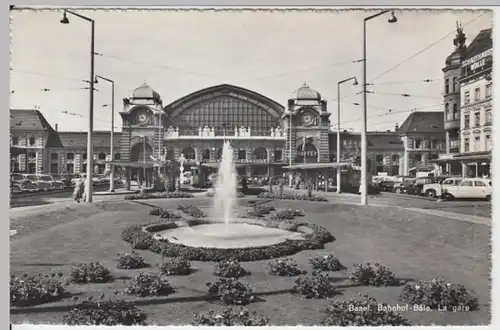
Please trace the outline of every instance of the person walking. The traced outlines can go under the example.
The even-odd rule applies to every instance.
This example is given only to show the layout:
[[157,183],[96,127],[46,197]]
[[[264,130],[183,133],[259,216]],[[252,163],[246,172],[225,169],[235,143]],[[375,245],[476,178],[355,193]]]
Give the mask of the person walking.
[[82,178],[76,182],[73,194],[74,200],[78,203],[80,203],[80,199],[82,199],[85,191],[85,183],[84,178]]

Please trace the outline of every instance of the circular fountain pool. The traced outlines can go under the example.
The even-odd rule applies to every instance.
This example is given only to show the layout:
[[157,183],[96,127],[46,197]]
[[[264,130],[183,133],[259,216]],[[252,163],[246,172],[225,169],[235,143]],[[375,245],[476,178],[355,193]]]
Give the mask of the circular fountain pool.
[[173,243],[194,247],[225,249],[229,249],[255,247],[262,247],[281,243],[287,240],[303,240],[305,236],[300,232],[295,232],[274,228],[269,228],[247,223],[211,223],[192,226],[180,227],[161,231],[156,233],[155,237],[166,239]]

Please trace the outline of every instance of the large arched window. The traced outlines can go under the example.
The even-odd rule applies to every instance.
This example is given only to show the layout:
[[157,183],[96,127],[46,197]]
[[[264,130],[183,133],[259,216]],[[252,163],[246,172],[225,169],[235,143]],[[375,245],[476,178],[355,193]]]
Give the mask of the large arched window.
[[210,159],[210,151],[209,149],[205,149],[203,150],[202,151],[202,160],[205,161]]
[[196,159],[196,155],[195,151],[192,147],[188,147],[181,150],[181,154],[183,154],[185,159],[189,160],[193,160]]
[[104,153],[99,153],[98,155],[98,159],[101,160],[105,160],[106,158],[106,154]]
[[255,158],[255,159],[260,160],[266,160],[268,155],[267,149],[263,147],[259,147],[255,149],[253,153]]
[[240,128],[240,127],[251,128],[251,135],[256,136],[269,135],[271,128],[279,125],[279,118],[273,115],[266,110],[253,103],[233,97],[226,96],[222,96],[198,104],[184,111],[174,118],[172,124],[179,128],[180,135],[199,135],[199,128],[209,127],[213,127],[216,136],[228,135],[233,136],[235,127]]
[[74,160],[74,153],[67,153],[66,155],[66,159],[69,160]]

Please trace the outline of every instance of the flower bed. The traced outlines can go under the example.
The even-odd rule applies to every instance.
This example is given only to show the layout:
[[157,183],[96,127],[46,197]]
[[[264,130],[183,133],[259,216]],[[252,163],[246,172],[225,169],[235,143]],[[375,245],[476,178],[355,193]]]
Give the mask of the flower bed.
[[290,209],[279,209],[274,212],[271,215],[270,219],[273,220],[279,220],[277,221],[286,220],[290,220],[294,219],[298,216],[304,216],[304,212],[298,209],[294,210]]
[[310,276],[299,277],[296,281],[293,288],[294,292],[301,294],[304,298],[309,299],[315,298],[319,299],[324,298],[329,298],[334,296],[338,293],[336,288],[330,281],[328,275],[321,273],[314,273]]
[[131,303],[120,300],[107,299],[109,300],[105,300],[93,301],[89,300],[85,301],[64,316],[64,323],[68,325],[88,325],[97,326],[102,325],[106,326],[123,325],[129,326],[132,325],[146,325],[144,322],[147,316],[145,313],[139,310]]
[[113,276],[108,269],[97,262],[93,262],[86,264],[79,264],[73,267],[70,273],[70,280],[75,283],[105,283],[113,281]]
[[275,207],[271,205],[257,205],[259,206],[254,206],[247,211],[247,217],[252,218],[259,218],[271,213],[273,211],[275,211]]
[[125,196],[125,200],[137,200],[158,199],[164,199],[185,198],[192,198],[195,196],[194,195],[188,192],[184,192],[180,191],[178,192],[152,192],[154,193],[141,192],[134,195],[129,195]]
[[325,315],[321,323],[324,326],[410,326],[409,322],[399,314],[391,310],[387,304],[379,303],[374,298],[366,297],[369,299],[359,300],[353,299],[342,301],[333,300],[329,302],[327,308],[322,311]]
[[212,311],[212,310],[205,313],[199,313],[195,314],[194,321],[192,322],[194,326],[262,326],[269,325],[269,319],[263,317],[257,316],[256,311],[249,312],[248,310],[241,308],[228,307],[218,312]]
[[158,207],[154,207],[149,211],[149,215],[159,216],[164,219],[166,219],[177,220],[182,218],[182,216],[176,212]]
[[355,269],[352,273],[350,277],[351,281],[361,284],[365,285],[376,286],[396,286],[401,284],[401,281],[397,280],[393,272],[386,267],[378,263],[374,263],[375,268],[369,262],[364,264],[355,264]]
[[479,307],[477,298],[462,285],[450,283],[442,279],[434,279],[429,281],[419,281],[415,284],[406,284],[400,297],[401,299],[410,303],[426,306],[435,309],[453,311],[470,311],[475,310]]
[[182,204],[178,206],[177,209],[181,211],[185,214],[189,215],[195,218],[204,218],[207,216],[205,212],[198,208],[197,206],[189,204]]
[[[181,257],[189,260],[208,261],[219,261],[229,259],[239,260],[240,262],[261,260],[278,258],[294,254],[301,251],[306,250],[322,249],[326,243],[334,241],[334,237],[324,228],[315,224],[301,223],[298,228],[302,227],[307,230],[303,240],[291,240],[263,247],[254,247],[227,249],[208,248],[187,246],[170,241],[166,239],[158,240],[153,238],[153,233],[144,231],[140,225],[135,225],[125,228],[121,235],[123,240],[131,244],[134,249],[148,249],[153,252],[169,257]],[[171,222],[172,226],[176,224]]]
[[159,296],[165,296],[170,294],[174,292],[174,290],[171,286],[169,282],[160,275],[152,273],[141,273],[134,277],[128,284],[128,286],[125,291],[127,294],[134,295],[142,297]]
[[281,194],[277,193],[263,192],[258,195],[258,198],[267,199],[271,199],[292,200],[304,200],[309,201],[326,202],[328,201],[325,197],[313,195],[309,196],[308,194]]
[[332,254],[327,254],[329,255],[310,257],[309,262],[314,270],[317,271],[339,271],[345,269],[346,267],[342,265],[337,257],[336,257]]
[[168,275],[189,275],[192,271],[190,263],[187,259],[181,258],[169,258],[160,265],[160,270],[161,274]]
[[[215,192],[214,191],[210,191],[206,193],[206,197],[214,198],[213,197],[215,196]],[[243,198],[245,197],[244,193],[240,192],[237,192],[236,194],[236,198]]]
[[292,258],[286,258],[281,260],[275,260],[268,263],[268,270],[271,275],[282,276],[294,276],[306,273],[306,272],[298,268],[297,264]]
[[[65,291],[63,285],[59,280],[55,278],[55,273],[50,278],[48,275],[44,277],[40,275],[33,277],[25,274],[21,277],[12,276],[10,279],[10,303],[14,306],[29,306],[42,304],[59,300],[63,298],[65,294]],[[59,277],[63,276],[59,273]]]
[[147,267],[148,265],[145,261],[143,257],[136,253],[137,252],[132,251],[132,253],[118,254],[119,258],[118,259],[118,263],[117,268],[122,269],[138,269]]
[[230,278],[237,278],[242,277],[248,274],[248,272],[244,269],[243,268],[237,260],[221,260],[215,267],[214,271],[214,275],[221,277]]
[[209,294],[212,296],[218,297],[221,302],[228,305],[246,305],[252,302],[256,299],[252,289],[246,284],[234,278],[220,278],[214,283],[206,283],[208,290]]

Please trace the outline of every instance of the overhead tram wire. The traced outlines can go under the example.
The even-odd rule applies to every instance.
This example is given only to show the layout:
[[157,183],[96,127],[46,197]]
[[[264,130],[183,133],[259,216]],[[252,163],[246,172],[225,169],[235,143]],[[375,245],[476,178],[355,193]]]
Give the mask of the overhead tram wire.
[[[410,61],[419,55],[423,53],[434,46],[440,42],[453,35],[456,31],[457,30],[454,30],[447,34],[443,37],[422,49],[422,50],[416,53],[410,57],[396,65],[385,71],[380,74],[374,78],[373,78],[368,82],[370,83],[376,80],[394,70],[404,64]],[[474,21],[478,19],[486,14],[486,12],[485,12],[462,25],[462,26],[466,26]]]

